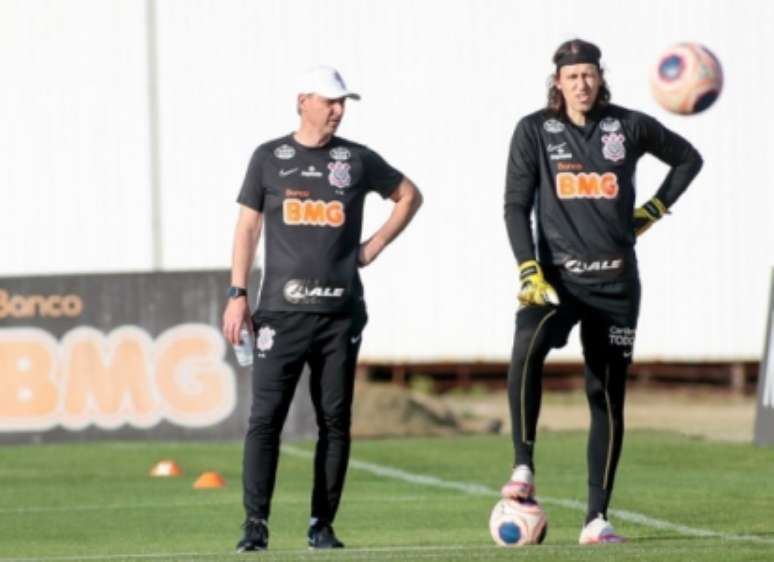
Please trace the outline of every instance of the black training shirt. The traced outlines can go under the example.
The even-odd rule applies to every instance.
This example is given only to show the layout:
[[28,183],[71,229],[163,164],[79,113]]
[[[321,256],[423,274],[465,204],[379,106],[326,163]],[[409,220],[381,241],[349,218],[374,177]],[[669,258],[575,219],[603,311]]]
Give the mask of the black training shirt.
[[610,105],[587,114],[586,127],[577,127],[564,118],[542,110],[524,117],[517,125],[512,138],[507,170],[505,197],[505,217],[512,249],[519,263],[536,257],[531,225],[531,213],[534,206],[537,223],[537,252],[540,263],[557,268],[565,280],[572,282],[596,282],[637,275],[633,221],[636,164],[643,154],[650,153],[672,167],[655,195],[669,208],[676,201],[701,168],[702,160],[697,151],[684,139],[647,115],[618,106]]
[[291,134],[259,146],[253,155],[237,202],[263,213],[265,244],[265,267],[258,309],[321,312],[347,311],[357,301],[362,299],[362,287],[357,268],[357,257],[361,236],[364,198],[372,189],[385,198],[389,197],[401,182],[403,175],[384,161],[377,153],[362,145],[335,136],[323,147],[309,148],[297,143]]

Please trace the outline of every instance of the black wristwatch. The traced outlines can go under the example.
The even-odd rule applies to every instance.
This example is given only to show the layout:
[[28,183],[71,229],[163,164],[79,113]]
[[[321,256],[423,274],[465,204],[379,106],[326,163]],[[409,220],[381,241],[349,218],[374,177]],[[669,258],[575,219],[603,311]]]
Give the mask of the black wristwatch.
[[245,288],[234,286],[229,286],[227,293],[227,297],[230,299],[239,298],[237,297],[247,296],[247,291]]

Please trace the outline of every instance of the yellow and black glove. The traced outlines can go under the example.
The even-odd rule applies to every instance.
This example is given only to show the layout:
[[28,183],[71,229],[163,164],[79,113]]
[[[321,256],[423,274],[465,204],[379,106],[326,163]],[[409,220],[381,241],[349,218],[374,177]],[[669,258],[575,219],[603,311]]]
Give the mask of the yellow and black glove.
[[558,295],[554,289],[544,278],[542,270],[536,260],[530,260],[523,263],[519,266],[521,288],[518,298],[519,302],[524,306],[533,305],[559,304]]
[[635,235],[639,237],[658,220],[668,213],[666,206],[656,197],[653,197],[640,207],[634,210],[633,218]]

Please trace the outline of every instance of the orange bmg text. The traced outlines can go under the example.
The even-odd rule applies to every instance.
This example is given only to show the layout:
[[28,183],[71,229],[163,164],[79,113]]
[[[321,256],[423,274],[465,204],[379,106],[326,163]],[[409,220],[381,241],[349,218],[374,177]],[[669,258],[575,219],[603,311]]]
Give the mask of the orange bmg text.
[[145,330],[135,326],[122,326],[107,334],[90,327],[77,327],[67,332],[59,342],[47,332],[37,328],[0,328],[0,432],[47,430],[58,425],[74,431],[92,425],[104,429],[114,429],[126,424],[140,428],[149,428],[164,420],[187,427],[210,426],[226,418],[234,409],[236,398],[234,370],[224,361],[225,343],[218,330],[203,324],[181,324],[165,331],[154,340]]

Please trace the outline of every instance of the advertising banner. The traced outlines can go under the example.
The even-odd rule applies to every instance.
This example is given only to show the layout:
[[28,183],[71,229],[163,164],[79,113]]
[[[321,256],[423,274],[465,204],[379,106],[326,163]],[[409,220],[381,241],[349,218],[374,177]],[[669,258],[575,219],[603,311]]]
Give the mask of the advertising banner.
[[[221,334],[221,319],[230,277],[228,270],[153,273],[0,278],[0,443],[14,443],[106,439],[243,439],[250,408],[251,367],[239,367],[231,347]],[[301,382],[286,425],[286,436],[306,436],[314,433],[314,417],[305,384]]]

